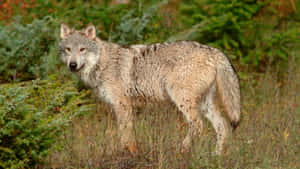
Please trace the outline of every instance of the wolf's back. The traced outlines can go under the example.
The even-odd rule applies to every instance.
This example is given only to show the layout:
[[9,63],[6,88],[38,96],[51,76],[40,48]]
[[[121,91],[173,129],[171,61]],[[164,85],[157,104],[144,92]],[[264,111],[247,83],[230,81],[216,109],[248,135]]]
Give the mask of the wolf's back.
[[240,86],[238,76],[234,68],[231,64],[227,57],[224,54],[224,58],[219,61],[217,71],[217,82],[218,92],[221,98],[221,100],[229,118],[233,129],[235,129],[238,125],[241,119],[241,105]]

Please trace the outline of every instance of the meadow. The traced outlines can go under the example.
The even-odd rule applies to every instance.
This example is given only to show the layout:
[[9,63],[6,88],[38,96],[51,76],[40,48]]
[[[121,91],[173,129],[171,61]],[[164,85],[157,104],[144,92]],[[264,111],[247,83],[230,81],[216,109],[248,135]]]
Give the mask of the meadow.
[[[0,2],[0,151],[0,168],[75,168],[124,169],[135,168],[171,169],[182,168],[199,169],[229,168],[278,169],[295,169],[300,167],[300,72],[299,46],[300,28],[299,0],[283,1],[237,0],[233,1],[225,0],[215,1],[159,0],[129,0],[125,4],[111,0],[93,0],[88,2],[80,0],[70,1],[13,0]],[[116,118],[112,108],[100,100],[73,75],[67,69],[61,62],[57,50],[59,38],[59,27],[62,20],[78,29],[92,21],[96,26],[98,37],[124,45],[135,44],[148,44],[158,42],[184,40],[193,40],[219,48],[230,58],[236,68],[240,78],[242,98],[242,120],[239,127],[228,137],[224,152],[221,156],[213,155],[216,139],[215,133],[210,123],[204,119],[205,123],[202,135],[195,139],[189,152],[181,153],[181,144],[187,132],[188,126],[182,114],[171,103],[149,104],[142,108],[136,109],[135,132],[137,139],[136,154],[131,154],[120,147]]]

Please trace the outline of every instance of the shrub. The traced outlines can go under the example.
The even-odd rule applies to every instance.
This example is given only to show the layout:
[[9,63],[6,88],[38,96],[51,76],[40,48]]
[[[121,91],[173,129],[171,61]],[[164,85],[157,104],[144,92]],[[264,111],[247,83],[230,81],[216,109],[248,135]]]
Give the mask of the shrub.
[[0,88],[0,168],[31,168],[42,160],[48,153],[51,146],[58,136],[63,133],[63,129],[73,117],[82,113],[89,111],[92,107],[86,99],[85,99],[89,92],[84,90],[79,92],[71,85],[71,81],[66,83],[49,78],[51,79],[47,81],[35,81],[16,84],[1,85]]
[[[121,19],[117,25],[116,28],[112,34],[111,39],[121,44],[126,44],[126,45],[134,43],[140,43],[146,41],[148,41],[148,43],[165,40],[172,32],[166,28],[162,21],[162,15],[159,11],[163,5],[167,4],[168,0],[163,0],[163,1],[146,6],[147,5],[142,5],[141,10],[137,7],[134,8],[125,13],[125,15],[121,16]],[[147,37],[152,37],[151,39],[147,40]]]
[[[245,65],[247,64],[255,68],[263,69],[265,63],[271,60],[278,64],[281,61],[286,61],[291,54],[291,45],[295,45],[298,41],[299,31],[296,31],[297,27],[291,18],[287,20],[284,18],[280,18],[272,7],[268,7],[269,3],[268,2],[252,0],[237,0],[233,1],[229,0],[214,0],[198,1],[194,0],[192,1],[188,1],[180,5],[182,27],[183,31],[174,36],[170,37],[168,41],[183,40],[196,40],[202,43],[211,45],[221,49],[232,59],[238,60]],[[290,26],[286,28],[279,28],[284,22]],[[258,15],[263,15],[263,17],[258,17]]]
[[16,21],[8,26],[0,26],[0,81],[16,81],[33,79],[41,76],[42,72],[44,72],[44,68],[41,67],[44,58],[47,57],[52,46],[53,48],[56,40],[55,31],[56,29],[53,28],[55,25],[52,19],[46,16],[43,20],[34,20],[31,24],[23,25],[21,18],[17,18]]

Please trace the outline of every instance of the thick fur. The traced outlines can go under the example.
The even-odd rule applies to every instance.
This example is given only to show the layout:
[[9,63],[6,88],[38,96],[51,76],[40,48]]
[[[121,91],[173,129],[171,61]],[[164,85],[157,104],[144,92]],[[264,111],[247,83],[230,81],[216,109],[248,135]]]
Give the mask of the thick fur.
[[226,121],[217,108],[214,97],[218,94],[222,101],[231,123],[235,126],[240,120],[240,89],[238,77],[228,59],[222,52],[215,48],[200,44],[196,42],[189,42],[185,41],[170,43],[143,45],[132,45],[128,47],[123,47],[117,44],[106,42],[96,37],[95,32],[95,27],[91,24],[85,29],[78,31],[71,29],[66,24],[62,24],[61,30],[60,53],[63,61],[69,66],[71,62],[76,62],[78,66],[74,71],[83,81],[87,85],[94,90],[96,95],[112,105],[115,111],[118,122],[122,145],[127,146],[136,141],[132,131],[134,126],[134,118],[133,107],[138,102],[136,98],[142,98],[150,102],[160,102],[165,100],[169,100],[175,103],[178,108],[185,116],[190,126],[187,136],[183,141],[183,150],[189,148],[194,134],[200,134],[202,128],[202,123],[201,116],[206,117],[212,124],[217,133],[217,142],[216,153],[220,155],[228,132]]

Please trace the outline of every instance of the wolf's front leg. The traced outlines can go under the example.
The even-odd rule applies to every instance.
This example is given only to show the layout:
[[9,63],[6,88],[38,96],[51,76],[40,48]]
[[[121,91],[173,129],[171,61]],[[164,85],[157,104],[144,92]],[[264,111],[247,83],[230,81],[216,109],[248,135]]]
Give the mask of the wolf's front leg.
[[136,150],[136,144],[135,135],[133,131],[134,129],[134,115],[132,107],[129,100],[127,99],[120,99],[114,104],[115,112],[116,114],[119,127],[119,133],[121,141],[121,144],[123,148],[127,149],[132,153],[134,153]]

